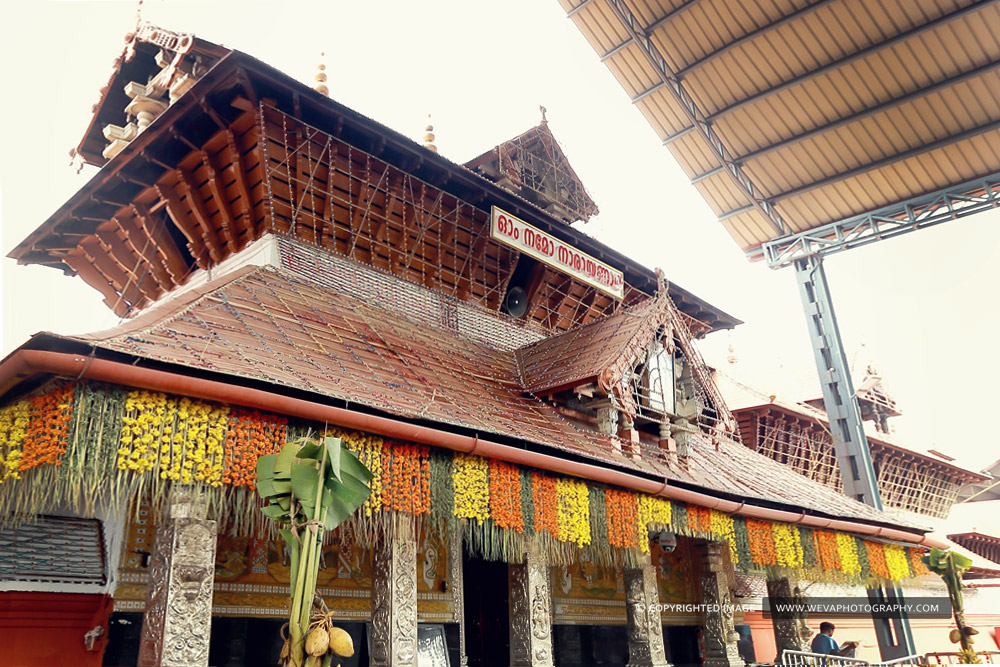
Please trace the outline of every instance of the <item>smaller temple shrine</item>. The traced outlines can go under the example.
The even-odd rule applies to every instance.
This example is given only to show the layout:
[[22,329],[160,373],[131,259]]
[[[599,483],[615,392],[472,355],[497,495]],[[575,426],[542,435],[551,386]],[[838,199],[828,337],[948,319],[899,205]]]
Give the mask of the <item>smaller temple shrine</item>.
[[[255,488],[257,459],[304,435],[338,436],[373,473],[371,497],[323,546],[318,589],[359,648],[346,665],[563,666],[603,664],[741,666],[753,656],[739,640],[746,618],[736,600],[737,574],[755,574],[794,597],[794,581],[908,581],[926,572],[919,557],[933,541],[922,523],[868,507],[740,442],[742,420],[732,413],[697,348],[698,338],[739,324],[737,319],[569,225],[598,212],[543,117],[540,125],[462,165],[374,121],[332,100],[322,78],[313,90],[245,53],[145,24],[127,41],[77,152],[100,171],[10,253],[21,263],[50,266],[87,281],[124,322],[112,330],[86,335],[37,334],[0,363],[0,624],[21,629],[8,649],[16,665],[85,664],[162,666],[273,665],[279,656],[281,617],[287,614],[290,554],[263,521]],[[806,620],[798,615],[775,624],[775,635],[800,637]]]

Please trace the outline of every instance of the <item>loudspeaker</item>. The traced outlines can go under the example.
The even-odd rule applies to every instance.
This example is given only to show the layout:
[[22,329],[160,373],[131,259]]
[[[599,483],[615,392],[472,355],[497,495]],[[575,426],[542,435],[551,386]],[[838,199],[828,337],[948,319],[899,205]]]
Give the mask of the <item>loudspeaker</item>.
[[527,310],[527,303],[525,289],[515,286],[507,290],[503,304],[503,311],[515,318],[520,318],[524,316]]

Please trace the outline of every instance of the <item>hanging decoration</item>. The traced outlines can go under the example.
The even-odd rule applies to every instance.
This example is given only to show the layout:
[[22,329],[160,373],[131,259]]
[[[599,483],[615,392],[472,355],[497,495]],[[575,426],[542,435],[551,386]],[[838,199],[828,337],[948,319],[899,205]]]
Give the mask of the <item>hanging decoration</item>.
[[734,566],[741,571],[785,570],[803,572],[812,579],[841,581],[900,580],[928,573],[921,561],[922,549],[867,540],[847,534],[732,515],[716,510],[522,467],[501,461],[323,425],[290,422],[280,415],[142,390],[127,390],[98,383],[60,381],[0,409],[0,516],[8,522],[63,506],[87,508],[104,501],[123,508],[143,496],[155,511],[171,484],[198,485],[207,490],[214,515],[234,534],[265,529],[257,519],[256,470],[259,458],[280,452],[287,442],[312,432],[338,438],[372,474],[371,492],[351,522],[368,535],[400,515],[433,530],[463,529],[472,548],[485,558],[519,560],[530,538],[546,550],[550,563],[572,563],[583,552],[590,561],[606,564],[635,564],[638,554],[650,551],[650,533],[667,530],[686,536],[727,542]]

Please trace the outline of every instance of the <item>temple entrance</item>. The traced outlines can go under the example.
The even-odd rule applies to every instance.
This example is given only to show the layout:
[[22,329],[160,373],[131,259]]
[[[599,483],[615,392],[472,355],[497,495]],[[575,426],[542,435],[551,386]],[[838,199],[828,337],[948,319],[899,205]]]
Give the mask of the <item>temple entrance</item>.
[[510,664],[509,641],[508,586],[508,566],[505,562],[483,560],[465,554],[463,563],[466,636],[466,650],[469,667],[506,667]]

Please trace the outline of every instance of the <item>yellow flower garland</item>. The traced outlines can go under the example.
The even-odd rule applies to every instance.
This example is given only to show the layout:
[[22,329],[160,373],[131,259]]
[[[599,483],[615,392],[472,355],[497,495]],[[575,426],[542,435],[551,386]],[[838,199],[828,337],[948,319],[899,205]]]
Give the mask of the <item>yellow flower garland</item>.
[[20,466],[23,455],[23,445],[27,432],[30,416],[30,405],[28,400],[22,400],[0,409],[0,483],[8,479],[20,479]]
[[[716,535],[724,538],[729,544],[731,557],[734,564],[739,563],[739,556],[736,539],[734,520],[732,516],[711,508],[710,513],[710,522],[711,532]],[[779,553],[779,562],[780,560],[780,551]]]
[[363,506],[363,511],[366,517],[371,517],[373,513],[382,512],[383,471],[382,464],[382,454],[383,442],[382,438],[370,434],[331,428],[326,433],[331,436],[340,437],[349,450],[355,453],[362,464],[366,466],[373,476],[369,483],[371,491]]
[[778,565],[786,567],[802,567],[804,555],[799,531],[796,527],[783,523],[774,523],[773,530]]
[[168,397],[164,394],[144,391],[134,391],[127,393],[116,466],[121,470],[128,470],[142,474],[158,467],[160,479],[178,481],[183,484],[202,483],[215,487],[222,486],[223,450],[227,430],[229,410],[228,406],[183,398],[179,399]]
[[909,560],[905,549],[899,545],[889,544],[884,546],[885,558],[890,577],[894,581],[898,581],[910,577],[910,571]]
[[580,547],[591,544],[591,532],[589,516],[589,491],[586,483],[558,477],[556,481],[558,529],[557,540],[574,543]]
[[474,519],[481,523],[490,517],[488,476],[489,464],[487,459],[475,455],[455,454],[453,461],[452,475],[454,490],[454,515],[459,518]]
[[858,575],[861,571],[860,563],[857,552],[857,545],[853,536],[843,533],[836,533],[837,548],[842,572],[849,575]]

